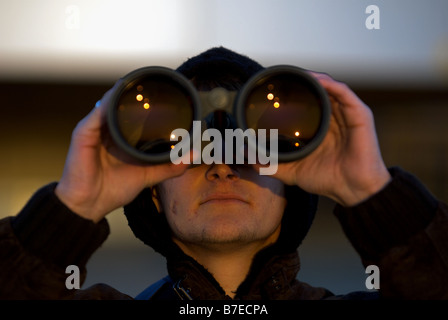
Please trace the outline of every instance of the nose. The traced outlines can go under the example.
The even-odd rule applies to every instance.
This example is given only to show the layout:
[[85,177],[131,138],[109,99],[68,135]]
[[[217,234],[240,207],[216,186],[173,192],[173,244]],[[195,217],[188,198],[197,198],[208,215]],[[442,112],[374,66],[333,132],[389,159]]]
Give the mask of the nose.
[[210,181],[234,181],[240,179],[240,174],[235,166],[230,166],[226,164],[212,164],[206,173],[206,178]]

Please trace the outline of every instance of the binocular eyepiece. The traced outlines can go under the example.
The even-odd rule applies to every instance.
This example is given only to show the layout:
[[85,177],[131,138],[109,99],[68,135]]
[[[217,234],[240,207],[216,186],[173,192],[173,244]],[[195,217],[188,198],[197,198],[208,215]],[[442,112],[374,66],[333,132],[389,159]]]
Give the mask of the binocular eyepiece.
[[[303,69],[288,65],[277,65],[262,70],[254,75],[237,91],[229,91],[220,87],[207,91],[198,91],[186,77],[172,69],[156,66],[140,68],[127,74],[119,86],[113,91],[107,118],[110,134],[117,145],[130,155],[145,162],[156,163],[169,162],[171,153],[178,140],[174,133],[178,128],[191,134],[196,124],[201,124],[201,133],[208,129],[215,129],[223,134],[227,130],[251,131],[257,138],[262,130],[266,135],[266,142],[264,146],[259,143],[244,143],[248,148],[257,149],[264,148],[265,152],[275,153],[279,162],[293,161],[304,157],[314,150],[322,141],[328,129],[331,110],[327,94],[319,82]],[[270,147],[276,145],[276,150]]]

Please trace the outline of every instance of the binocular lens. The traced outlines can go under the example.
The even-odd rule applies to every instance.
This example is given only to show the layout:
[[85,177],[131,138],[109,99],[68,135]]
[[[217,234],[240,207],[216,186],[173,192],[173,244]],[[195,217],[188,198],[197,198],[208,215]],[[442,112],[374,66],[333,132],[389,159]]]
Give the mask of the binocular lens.
[[245,113],[245,120],[248,127],[256,130],[265,128],[267,133],[271,129],[278,129],[278,150],[279,154],[287,154],[294,153],[306,147],[316,136],[322,124],[323,112],[322,100],[320,94],[311,83],[301,76],[291,73],[286,73],[269,76],[256,82],[253,87],[249,88],[247,98],[243,101]]
[[126,77],[135,79],[130,81],[115,94],[114,104],[109,120],[112,124],[111,133],[120,146],[136,157],[151,162],[162,162],[167,160],[172,147],[175,142],[170,141],[171,132],[176,129],[182,128],[190,132],[195,114],[195,103],[190,87],[174,74],[174,71],[162,68],[154,67],[151,71],[141,75],[137,72]]

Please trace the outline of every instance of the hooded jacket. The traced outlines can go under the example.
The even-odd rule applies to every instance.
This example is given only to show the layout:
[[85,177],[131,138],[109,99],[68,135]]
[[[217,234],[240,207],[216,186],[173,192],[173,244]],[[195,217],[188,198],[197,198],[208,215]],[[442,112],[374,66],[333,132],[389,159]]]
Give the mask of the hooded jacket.
[[[238,289],[236,298],[256,300],[292,299],[297,300],[332,299],[367,299],[388,298],[411,299],[448,299],[448,206],[433,197],[415,177],[399,168],[391,168],[392,181],[381,191],[356,207],[347,208],[336,206],[335,212],[348,238],[356,249],[365,265],[376,264],[381,271],[381,288],[378,293],[356,292],[336,296],[326,289],[313,287],[298,280],[300,265],[297,249],[307,232],[316,208],[316,198],[296,188],[288,188],[288,206],[285,212],[281,234],[275,244],[260,251],[254,259],[248,276]],[[73,213],[54,195],[55,182],[37,191],[17,216],[5,218],[0,221],[0,299],[133,299],[103,283],[81,290],[68,290],[65,285],[67,277],[65,270],[68,265],[78,265],[81,270],[81,280],[84,281],[86,274],[85,266],[89,258],[107,237],[109,230],[105,219],[96,224]],[[163,215],[156,212],[145,191],[125,209],[130,226],[138,237],[166,257],[169,278],[160,281],[138,297],[159,300],[179,299],[178,293],[185,293],[182,298],[205,299],[229,299],[209,272],[201,265],[186,255],[171,241]]]

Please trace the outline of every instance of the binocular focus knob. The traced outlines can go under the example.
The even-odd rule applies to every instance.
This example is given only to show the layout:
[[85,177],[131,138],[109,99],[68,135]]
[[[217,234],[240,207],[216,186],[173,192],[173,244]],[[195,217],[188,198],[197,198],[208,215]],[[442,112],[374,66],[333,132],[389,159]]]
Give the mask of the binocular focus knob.
[[211,90],[208,96],[208,101],[211,107],[216,110],[219,109],[225,109],[227,105],[228,105],[230,101],[228,92],[225,88],[218,87]]

